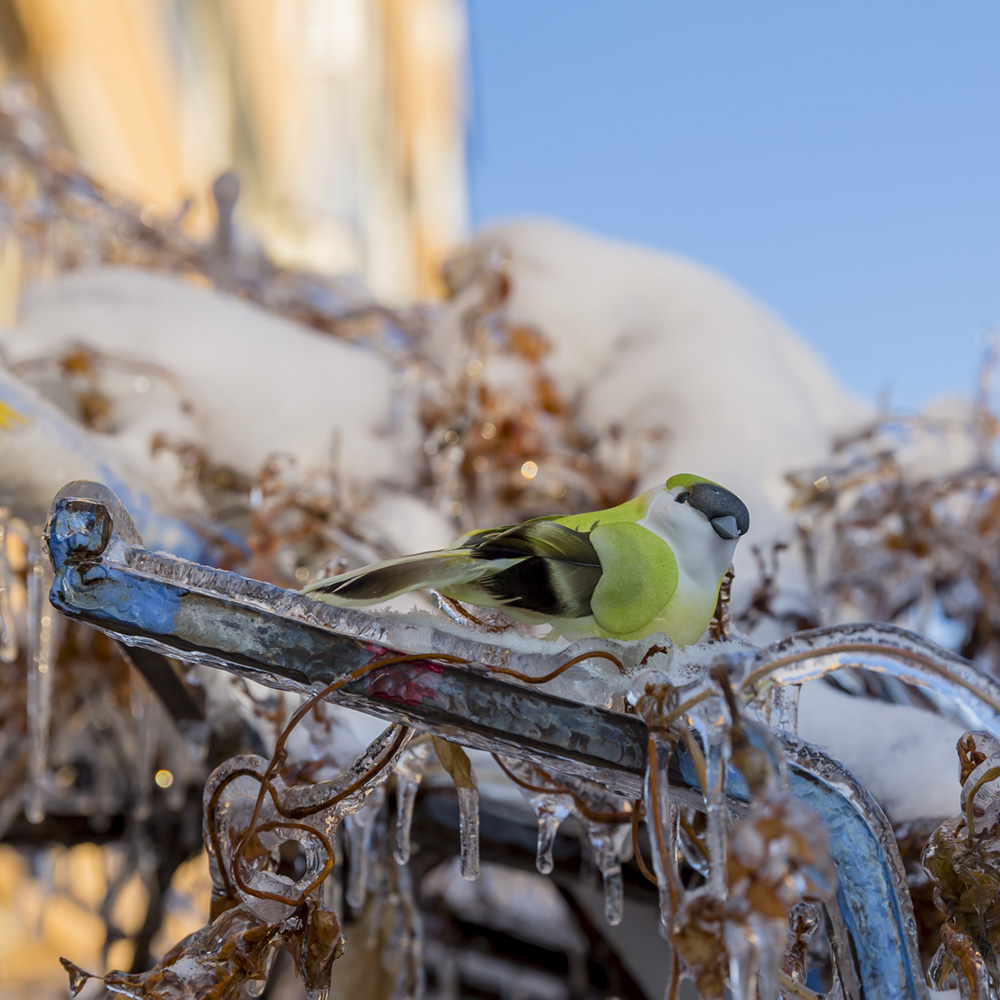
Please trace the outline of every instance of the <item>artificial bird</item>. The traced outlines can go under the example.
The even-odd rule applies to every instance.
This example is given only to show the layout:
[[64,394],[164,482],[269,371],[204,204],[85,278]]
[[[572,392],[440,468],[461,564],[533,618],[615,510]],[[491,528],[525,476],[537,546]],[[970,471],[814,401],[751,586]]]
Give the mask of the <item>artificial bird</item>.
[[628,501],[608,509],[574,515],[537,517],[519,524],[470,531],[446,548],[377,563],[309,584],[301,592],[338,607],[358,607],[379,603],[414,590],[430,589],[459,602],[500,609],[513,619],[532,624],[552,624],[551,637],[603,636],[621,640],[637,639],[657,631],[667,634],[676,645],[695,643],[711,622],[722,580],[729,569],[738,539],[749,531],[749,511],[737,496],[717,483],[694,475],[680,474]]

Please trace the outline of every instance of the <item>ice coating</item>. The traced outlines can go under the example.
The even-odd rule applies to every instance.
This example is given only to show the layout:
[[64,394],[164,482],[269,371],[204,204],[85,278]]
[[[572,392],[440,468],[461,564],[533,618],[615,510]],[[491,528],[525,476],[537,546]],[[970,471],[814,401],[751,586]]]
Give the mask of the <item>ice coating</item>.
[[[379,791],[403,749],[409,733],[390,726],[349,769],[336,778],[308,785],[288,787],[278,775],[272,775],[268,782],[269,794],[262,794],[261,779],[268,771],[268,762],[251,754],[231,758],[213,772],[205,788],[205,837],[213,883],[213,899],[221,902],[238,898],[261,919],[271,924],[289,917],[300,903],[319,889],[333,865],[333,841],[344,818],[364,808],[370,797]],[[276,850],[289,840],[299,843],[305,863],[305,872],[296,879],[275,870]],[[250,834],[255,808],[259,815]],[[355,895],[363,884],[360,878],[354,888]]]
[[654,872],[657,880],[662,933],[669,939],[673,933],[674,919],[679,904],[678,889],[680,882],[676,867],[673,845],[677,842],[674,835],[669,788],[669,764],[673,749],[672,744],[659,733],[651,733],[649,762],[647,768],[644,791],[644,800],[646,808],[646,821]]
[[[603,704],[613,695],[628,692],[629,678],[654,665],[659,671],[669,671],[674,649],[668,637],[656,634],[624,643],[592,636],[572,643],[548,641],[515,628],[498,634],[442,615],[416,610],[409,612],[359,610],[333,607],[291,590],[132,546],[121,546],[114,557],[145,576],[170,578],[195,591],[229,597],[249,606],[267,610],[295,620],[324,626],[342,634],[412,653],[424,653],[459,657],[491,668],[537,676],[548,674],[570,659],[591,651],[599,655],[582,659],[575,668],[547,683],[546,690],[586,703]],[[677,680],[700,670],[686,660],[678,668]],[[608,654],[622,663],[624,674],[601,654]]]
[[726,893],[726,869],[729,815],[726,782],[731,750],[727,720],[722,698],[709,698],[697,708],[690,720],[694,730],[699,734],[705,758],[706,786],[704,790],[706,823],[705,840],[708,854],[709,876],[709,890],[721,898]]
[[794,683],[775,684],[768,689],[762,700],[760,707],[760,719],[772,729],[779,729],[794,734],[798,734],[798,717],[799,697],[802,685]]
[[1000,740],[985,732],[968,732],[959,742],[959,751],[963,766],[960,800],[961,812],[976,839],[980,850],[996,850],[1000,845]]
[[940,713],[966,727],[1000,732],[1000,682],[977,670],[960,657],[913,633],[892,625],[864,623],[819,629],[800,633],[759,651],[748,664],[743,683],[743,691],[760,693],[772,684],[801,684],[847,667],[858,667],[886,674],[907,683],[917,685],[932,699]]

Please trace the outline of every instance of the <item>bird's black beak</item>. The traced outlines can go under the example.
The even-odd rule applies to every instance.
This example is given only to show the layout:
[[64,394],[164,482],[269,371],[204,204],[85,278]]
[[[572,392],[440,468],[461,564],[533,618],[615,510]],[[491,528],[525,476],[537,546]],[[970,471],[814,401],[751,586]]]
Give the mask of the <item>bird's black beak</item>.
[[699,483],[691,488],[688,504],[702,512],[709,520],[716,533],[725,540],[737,539],[748,532],[750,524],[749,512],[746,506],[736,495],[722,487],[708,483]]

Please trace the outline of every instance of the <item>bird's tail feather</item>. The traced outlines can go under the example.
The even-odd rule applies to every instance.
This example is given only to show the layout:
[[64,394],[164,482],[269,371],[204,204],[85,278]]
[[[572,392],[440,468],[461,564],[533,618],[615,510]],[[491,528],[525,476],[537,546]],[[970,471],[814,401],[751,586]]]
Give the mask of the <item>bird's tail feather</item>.
[[497,560],[486,560],[470,556],[465,551],[446,551],[421,553],[368,566],[309,584],[302,592],[332,605],[344,607],[359,607],[382,602],[414,590],[427,589],[443,590],[458,585],[470,583],[498,569]]

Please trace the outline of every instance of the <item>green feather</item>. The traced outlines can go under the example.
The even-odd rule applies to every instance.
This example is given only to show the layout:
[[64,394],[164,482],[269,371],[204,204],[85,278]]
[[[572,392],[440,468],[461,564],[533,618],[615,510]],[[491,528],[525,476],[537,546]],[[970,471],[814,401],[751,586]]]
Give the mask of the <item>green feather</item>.
[[599,556],[603,572],[592,597],[591,606],[597,624],[607,632],[615,634],[636,633],[649,623],[664,609],[676,590],[678,581],[678,567],[673,551],[659,536],[637,524],[623,521],[598,525],[591,534],[591,541]]

